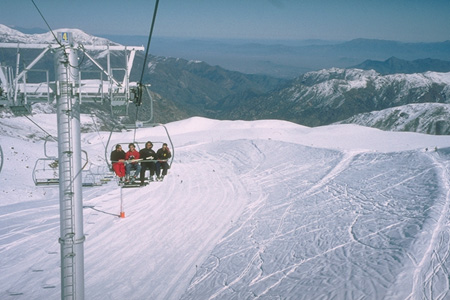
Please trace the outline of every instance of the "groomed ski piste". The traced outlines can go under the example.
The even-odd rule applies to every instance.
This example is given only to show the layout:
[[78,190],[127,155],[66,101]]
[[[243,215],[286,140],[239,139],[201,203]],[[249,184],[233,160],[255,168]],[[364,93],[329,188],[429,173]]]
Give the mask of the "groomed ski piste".
[[[86,299],[381,299],[449,299],[450,237],[450,137],[400,132],[388,132],[352,125],[339,125],[310,128],[283,121],[272,120],[252,121],[220,121],[196,117],[167,124],[176,151],[173,165],[164,181],[139,188],[123,189],[125,219],[120,217],[120,188],[115,181],[99,186],[83,188],[84,219],[85,291]],[[1,118],[0,123],[0,140],[4,155],[4,165],[0,175],[0,299],[60,299],[59,193],[57,186],[35,186],[31,175],[35,160],[44,155],[43,141],[36,138],[46,135],[24,118]],[[104,149],[109,132],[82,132],[82,148],[88,152],[90,163],[104,167]],[[32,119],[50,133],[56,135],[56,115],[35,114]],[[152,141],[164,139],[165,135],[156,128],[139,128],[135,140]],[[123,131],[113,135],[112,143],[131,140],[134,133]],[[83,115],[82,122],[89,123],[91,118]]]

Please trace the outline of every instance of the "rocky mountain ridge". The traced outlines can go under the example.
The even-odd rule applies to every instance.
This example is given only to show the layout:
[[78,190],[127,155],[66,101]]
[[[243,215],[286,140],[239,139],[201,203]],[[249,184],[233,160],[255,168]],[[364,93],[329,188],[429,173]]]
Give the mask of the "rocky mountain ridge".
[[[262,97],[255,97],[239,103],[233,110],[227,112],[223,111],[225,118],[234,119],[258,119],[265,118],[286,120],[309,126],[316,126],[325,125],[348,119],[355,115],[395,107],[399,107],[414,103],[441,103],[448,106],[450,102],[450,73],[427,72],[423,73],[382,75],[372,70],[330,68],[330,69],[307,73],[297,78],[287,85]],[[449,134],[448,130],[441,130],[439,134]]]
[[417,104],[409,104],[397,107],[388,108],[380,111],[374,111],[355,115],[345,120],[335,123],[336,124],[356,124],[368,127],[372,127],[387,131],[400,131],[417,132],[436,135],[450,135],[450,105],[441,103],[419,103]]

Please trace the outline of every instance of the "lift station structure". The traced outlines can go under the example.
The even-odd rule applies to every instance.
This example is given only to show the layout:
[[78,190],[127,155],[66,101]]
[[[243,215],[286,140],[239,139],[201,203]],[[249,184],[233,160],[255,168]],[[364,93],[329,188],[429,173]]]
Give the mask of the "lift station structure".
[[[133,91],[138,85],[129,81],[131,71],[136,52],[145,50],[143,46],[134,47],[117,45],[83,45],[74,41],[72,32],[68,31],[57,32],[56,43],[48,44],[0,43],[0,48],[9,48],[18,50],[15,70],[11,67],[0,65],[0,105],[8,106],[15,115],[30,114],[31,104],[38,102],[56,103],[57,113],[60,219],[61,279],[61,299],[84,299],[84,246],[85,236],[83,230],[82,177],[82,171],[80,121],[80,106],[84,103],[110,101],[112,115],[125,115],[128,111],[128,106],[134,97]],[[40,83],[27,83],[27,75],[37,63],[49,51],[54,54],[55,74],[55,80],[50,82],[48,70],[46,72],[46,82]],[[79,64],[79,52],[88,58],[98,69],[101,78],[95,80],[82,80]],[[125,52],[124,67],[120,68],[123,75],[120,81],[115,78],[113,73],[118,70],[111,67],[110,55],[112,51],[121,51]],[[20,71],[20,49],[42,50],[33,61]],[[106,69],[91,55],[92,51],[100,51],[106,55],[107,64]]]

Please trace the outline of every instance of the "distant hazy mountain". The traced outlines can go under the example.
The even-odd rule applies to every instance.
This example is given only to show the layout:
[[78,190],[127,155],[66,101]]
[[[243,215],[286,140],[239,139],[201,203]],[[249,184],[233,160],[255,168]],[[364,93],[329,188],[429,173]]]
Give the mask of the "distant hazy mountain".
[[[450,61],[450,41],[430,43],[405,43],[393,41],[366,39],[356,39],[349,41],[334,41],[312,40],[289,41],[283,40],[275,41],[271,40],[205,39],[172,38],[154,37],[151,45],[150,54],[158,56],[183,58],[187,60],[198,60],[203,61],[210,65],[218,65],[226,69],[248,74],[263,74],[275,77],[293,79],[305,73],[333,67],[350,68],[367,60],[384,61],[391,57],[396,57],[403,60],[434,59]],[[102,35],[107,39],[94,37],[98,39],[112,41],[126,45],[145,45],[147,41],[147,36]],[[0,26],[0,43],[4,37]],[[41,39],[41,34],[36,36]]]
[[419,59],[411,61],[404,60],[394,57],[392,57],[384,61],[367,60],[360,64],[353,67],[354,68],[362,69],[367,70],[374,70],[383,75],[387,74],[404,73],[410,74],[415,73],[422,73],[427,71],[444,72],[450,72],[450,61],[445,61],[437,59],[425,58],[427,59]]
[[29,34],[38,34],[47,33],[48,31],[48,29],[38,28],[36,27],[32,28],[28,28],[16,26],[13,26],[12,29],[19,31],[22,33]]
[[[347,68],[360,64],[368,59],[383,61],[393,56],[403,60],[413,60],[430,58],[450,61],[450,41],[431,43],[405,43],[393,41],[366,39],[357,39],[349,41],[323,41],[319,40],[289,41],[240,40],[212,39],[155,38],[151,44],[150,54],[163,56],[183,58],[189,60],[200,60],[212,65],[219,65],[226,69],[253,74],[264,74],[272,76],[292,79],[310,71],[315,71],[332,67]],[[134,36],[130,37],[118,36],[106,36],[112,40],[120,42],[131,41],[140,44],[146,44],[146,37]]]
[[388,131],[403,131],[418,132],[437,135],[450,135],[450,104],[434,103],[420,103],[418,104],[410,104],[378,111],[374,111],[355,115],[347,119],[337,123],[338,124],[346,124],[351,123],[369,127],[373,127]]
[[407,43],[394,41],[370,39],[362,39],[360,38],[331,46],[330,50],[335,51],[337,55],[358,58],[363,58],[362,62],[367,59],[384,60],[392,56],[407,60],[412,60],[424,58],[428,58],[450,60],[450,53],[447,52],[450,50],[450,40],[442,42],[420,43]]

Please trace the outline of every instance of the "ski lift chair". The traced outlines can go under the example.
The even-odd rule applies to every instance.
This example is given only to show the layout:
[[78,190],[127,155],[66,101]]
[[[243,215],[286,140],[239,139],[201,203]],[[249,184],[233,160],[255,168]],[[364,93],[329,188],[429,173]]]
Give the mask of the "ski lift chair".
[[56,157],[47,157],[45,158],[39,158],[36,162],[33,171],[33,180],[36,185],[55,185],[59,184],[59,172],[58,161]]

